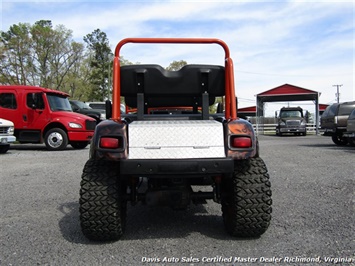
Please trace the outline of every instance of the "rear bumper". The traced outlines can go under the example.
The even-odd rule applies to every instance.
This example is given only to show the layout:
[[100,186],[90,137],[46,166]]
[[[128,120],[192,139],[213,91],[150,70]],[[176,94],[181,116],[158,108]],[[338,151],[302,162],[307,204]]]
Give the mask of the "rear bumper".
[[337,127],[339,128],[322,128],[324,131],[323,135],[325,136],[342,135],[345,133],[346,129],[347,128],[341,127]]
[[336,129],[334,128],[324,128],[324,132],[323,135],[326,136],[331,136],[335,134],[336,133]]
[[222,174],[233,173],[234,169],[234,160],[231,158],[210,158],[208,159],[181,159],[177,160],[163,159],[136,159],[128,160],[130,159],[120,161],[120,170],[121,174],[125,175],[142,176],[149,176],[162,177],[175,175],[184,177],[195,176],[215,175]]

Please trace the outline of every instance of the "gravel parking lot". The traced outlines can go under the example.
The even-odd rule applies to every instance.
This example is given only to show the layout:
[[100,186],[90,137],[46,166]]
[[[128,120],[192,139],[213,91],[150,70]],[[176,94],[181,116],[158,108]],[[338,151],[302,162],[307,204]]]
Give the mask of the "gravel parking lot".
[[236,239],[229,236],[224,230],[220,205],[210,201],[206,205],[192,206],[186,211],[174,211],[168,208],[139,206],[129,207],[126,233],[121,241],[110,243],[97,243],[88,241],[81,233],[78,212],[79,186],[82,169],[88,157],[88,148],[81,150],[68,149],[60,152],[49,152],[41,145],[13,145],[8,153],[0,156],[1,165],[0,178],[0,265],[240,265],[263,265],[272,263],[282,265],[329,265],[338,262],[348,265],[355,265],[354,189],[355,185],[355,147],[339,147],[334,145],[330,138],[319,136],[293,137],[260,136],[260,155],[268,166],[273,192],[273,208],[272,221],[269,229],[262,237],[255,239]]

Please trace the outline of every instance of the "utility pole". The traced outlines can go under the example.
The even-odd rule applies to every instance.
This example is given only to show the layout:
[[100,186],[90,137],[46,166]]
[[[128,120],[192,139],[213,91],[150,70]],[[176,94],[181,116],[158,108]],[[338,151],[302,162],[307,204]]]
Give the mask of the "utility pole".
[[339,91],[339,87],[344,86],[342,84],[340,85],[333,85],[333,87],[337,87],[337,91],[336,95],[337,99],[337,103],[339,103],[339,95],[340,97]]

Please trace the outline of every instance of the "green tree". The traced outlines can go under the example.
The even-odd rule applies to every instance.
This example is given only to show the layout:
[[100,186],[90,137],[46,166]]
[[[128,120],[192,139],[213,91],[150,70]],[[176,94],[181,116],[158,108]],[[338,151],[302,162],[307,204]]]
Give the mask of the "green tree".
[[187,65],[187,62],[183,60],[179,60],[181,61],[174,61],[171,63],[170,64],[167,68],[166,66],[166,70],[173,71],[177,71],[183,67],[183,66]]
[[72,31],[66,29],[62,24],[53,29],[51,21],[42,20],[35,23],[31,28],[33,43],[33,48],[36,65],[38,66],[38,72],[41,85],[47,87],[63,90],[67,90],[64,85],[64,81],[69,74],[73,65],[81,59],[84,48],[83,44],[71,41]]
[[0,80],[1,84],[23,84],[25,85],[33,83],[35,78],[29,71],[32,67],[31,49],[30,42],[31,44],[30,28],[30,24],[19,23],[18,25],[14,25],[6,32],[1,31],[0,48]]
[[84,101],[88,101],[90,98],[90,94],[93,89],[93,86],[90,81],[91,72],[90,71],[90,64],[89,55],[81,56],[80,59],[73,64],[68,74],[63,82],[67,92],[71,98],[80,100]]
[[109,79],[111,76],[112,66],[112,62],[113,54],[110,48],[108,39],[106,34],[99,29],[97,29],[90,34],[89,34],[84,37],[84,40],[90,53],[90,71],[91,69],[90,81],[93,86],[92,90],[89,96],[90,100],[94,101],[95,100],[102,101],[110,97]]
[[1,32],[0,59],[0,82],[3,84],[17,84],[41,86],[65,91],[64,82],[72,67],[82,56],[84,47],[83,44],[72,41],[72,32],[61,25],[53,28],[51,20],[39,20],[33,25],[20,23],[10,27],[9,31],[5,32]]

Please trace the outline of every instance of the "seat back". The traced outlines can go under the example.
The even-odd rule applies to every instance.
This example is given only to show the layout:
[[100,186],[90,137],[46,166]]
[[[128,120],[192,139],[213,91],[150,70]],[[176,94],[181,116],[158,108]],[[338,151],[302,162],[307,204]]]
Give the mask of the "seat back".
[[216,97],[225,95],[225,80],[224,67],[212,65],[186,65],[177,71],[168,71],[158,65],[129,65],[121,67],[121,96],[125,96],[125,101],[127,105],[133,108],[139,108],[139,102],[143,99],[144,108],[158,107],[185,106],[199,107],[203,105],[203,94],[208,95],[208,105],[214,104]]

